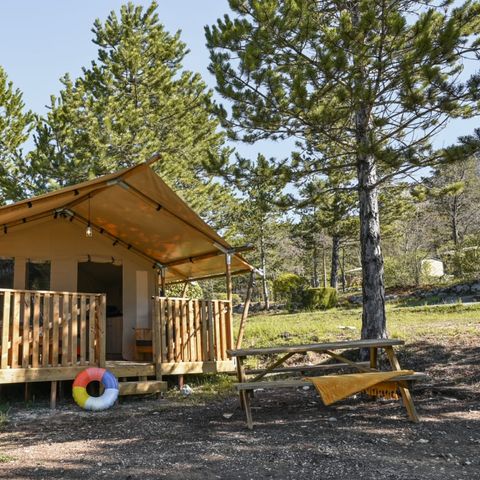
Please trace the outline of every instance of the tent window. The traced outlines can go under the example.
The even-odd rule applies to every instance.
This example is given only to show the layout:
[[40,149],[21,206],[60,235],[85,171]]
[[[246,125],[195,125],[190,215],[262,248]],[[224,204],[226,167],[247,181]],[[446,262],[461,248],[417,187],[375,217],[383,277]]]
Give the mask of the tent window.
[[42,262],[36,262],[28,261],[26,264],[26,288],[29,290],[50,290],[50,279],[51,265],[50,261]]
[[14,283],[14,258],[10,259],[0,259],[0,288],[13,289]]

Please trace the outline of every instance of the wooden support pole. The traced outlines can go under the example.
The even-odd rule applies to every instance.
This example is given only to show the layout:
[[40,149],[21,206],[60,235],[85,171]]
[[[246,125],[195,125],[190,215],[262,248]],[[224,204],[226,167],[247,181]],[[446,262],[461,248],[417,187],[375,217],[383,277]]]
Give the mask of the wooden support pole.
[[57,381],[52,381],[51,383],[50,402],[50,407],[51,409],[55,409],[56,408],[57,394]]
[[232,285],[231,262],[232,257],[231,253],[226,253],[225,256],[226,280],[226,291],[228,304],[226,304],[226,316],[225,316],[227,323],[226,327],[227,343],[227,347],[228,349],[232,348],[233,344],[233,327],[232,323],[233,317],[233,289]]
[[185,281],[182,291],[182,295],[180,295],[184,298],[186,297],[190,283],[187,281]]
[[225,254],[226,276],[226,285],[227,301],[232,302],[232,285],[231,264],[231,256],[230,252]]
[[244,306],[240,323],[239,330],[236,343],[236,349],[240,349],[243,339],[246,323],[248,316],[251,299],[253,289],[254,281],[255,270],[252,270],[250,274],[246,295]]
[[160,296],[165,297],[166,295],[166,280],[165,282],[166,268],[164,267],[163,266],[160,270]]

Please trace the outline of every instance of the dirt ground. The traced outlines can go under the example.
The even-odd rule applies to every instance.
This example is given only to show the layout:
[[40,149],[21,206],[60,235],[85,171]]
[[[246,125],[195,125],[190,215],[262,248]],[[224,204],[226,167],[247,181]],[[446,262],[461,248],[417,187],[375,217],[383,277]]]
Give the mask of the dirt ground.
[[288,479],[307,478],[330,479],[480,479],[480,400],[478,385],[480,378],[480,349],[472,344],[461,344],[455,349],[426,342],[409,349],[408,367],[414,363],[432,376],[432,381],[415,389],[414,399],[422,421],[419,425],[409,422],[400,401],[373,401],[359,396],[329,407],[324,407],[314,390],[257,392],[253,401],[254,431],[247,431],[243,414],[234,395],[218,400],[204,401],[193,396],[186,399],[130,399],[105,412],[85,412],[68,402],[53,412],[46,408],[14,408],[9,413],[8,420],[0,432],[0,478],[19,479],[93,478],[146,479],[166,478],[171,479]]

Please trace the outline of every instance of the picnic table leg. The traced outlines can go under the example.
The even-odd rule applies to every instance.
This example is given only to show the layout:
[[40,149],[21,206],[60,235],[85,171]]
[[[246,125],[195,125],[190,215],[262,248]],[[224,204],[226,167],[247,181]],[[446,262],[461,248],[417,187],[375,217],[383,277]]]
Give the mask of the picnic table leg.
[[370,347],[370,368],[373,369],[378,369],[378,351],[377,347]]
[[[419,422],[419,418],[414,405],[410,390],[405,382],[399,383],[399,387],[402,397],[403,402],[408,414],[409,418],[414,422]],[[401,370],[401,368],[397,357],[392,347],[384,347],[391,366],[393,370]]]
[[242,398],[243,399],[243,403],[246,416],[247,424],[248,429],[252,430],[253,428],[253,423],[251,411],[250,399],[249,395],[247,391],[244,390],[240,392],[241,399]]
[[[245,373],[243,365],[243,357],[237,357],[236,365],[237,369],[237,378],[239,383],[244,383],[246,379]],[[239,391],[240,405],[243,411],[244,409],[245,411],[245,405],[243,391]]]

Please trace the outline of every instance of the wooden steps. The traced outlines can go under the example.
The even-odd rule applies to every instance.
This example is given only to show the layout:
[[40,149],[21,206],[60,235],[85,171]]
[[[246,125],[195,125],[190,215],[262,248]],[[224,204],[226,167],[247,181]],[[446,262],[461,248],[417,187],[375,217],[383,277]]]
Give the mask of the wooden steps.
[[159,393],[167,391],[167,382],[163,381],[154,380],[150,381],[146,380],[137,381],[119,382],[119,396],[134,395],[147,395]]

